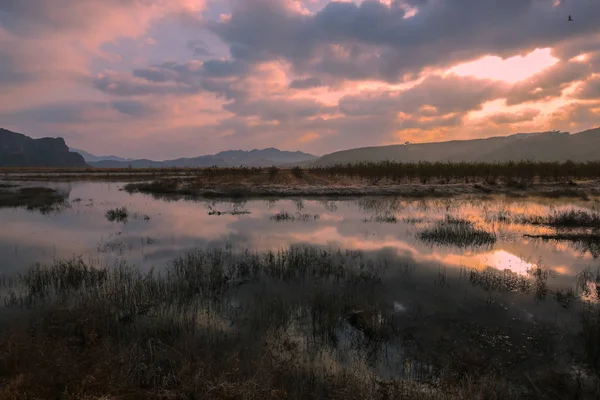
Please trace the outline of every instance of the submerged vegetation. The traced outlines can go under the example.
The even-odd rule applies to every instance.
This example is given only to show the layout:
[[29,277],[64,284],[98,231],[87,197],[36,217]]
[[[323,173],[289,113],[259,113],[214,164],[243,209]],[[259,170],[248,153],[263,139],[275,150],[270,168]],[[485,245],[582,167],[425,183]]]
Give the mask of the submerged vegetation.
[[524,223],[535,225],[545,225],[557,228],[600,228],[600,213],[595,211],[583,210],[564,210],[566,211],[555,212],[545,217],[537,216],[524,217],[521,221]]
[[128,216],[129,218],[129,212],[126,207],[119,207],[121,208],[116,208],[108,210],[105,215],[108,221],[113,222],[127,222]]
[[600,258],[600,214],[596,211],[571,209],[571,210],[556,211],[546,216],[537,215],[520,217],[519,222],[532,225],[541,225],[553,228],[555,232],[551,233],[524,234],[525,237],[546,241],[563,242],[569,242],[574,248],[582,253],[590,253],[594,259]]
[[19,187],[3,184],[0,188],[0,208],[7,207],[22,207],[30,211],[39,212],[43,214],[49,214],[53,212],[58,211],[68,206],[67,198],[68,196],[54,189],[43,187]]
[[[569,292],[547,297],[547,273],[540,267],[527,276],[469,273],[464,292],[458,295],[446,283],[461,284],[462,276],[401,269],[392,261],[355,251],[335,251],[309,247],[292,247],[276,252],[251,253],[226,250],[194,251],[177,258],[166,269],[144,273],[123,263],[97,270],[80,260],[58,261],[47,267],[37,266],[21,276],[1,280],[6,307],[34,309],[0,333],[0,398],[37,398],[90,399],[130,397],[151,399],[242,398],[448,399],[591,398],[598,393],[600,374],[600,323],[598,303],[578,299],[580,295],[600,300],[596,285],[600,278],[591,269],[580,275],[578,286]],[[546,301],[551,317],[536,316],[534,322],[519,317],[518,306],[507,311],[497,303],[513,293],[537,293],[531,301]],[[395,300],[398,290],[408,292],[403,300]],[[560,316],[566,323],[551,322]],[[476,288],[484,283],[486,292]],[[562,305],[568,297],[569,309]]]
[[496,242],[497,238],[495,234],[476,227],[472,221],[457,218],[447,215],[444,220],[437,222],[433,227],[425,228],[418,233],[418,237],[423,241],[430,244],[451,245],[464,248],[469,247],[487,246],[492,245]]
[[290,221],[304,221],[304,222],[317,220],[321,217],[317,214],[313,214],[297,212],[296,214],[291,214],[287,212],[282,211],[270,217],[270,219],[277,222]]
[[143,219],[145,221],[149,221],[151,217],[146,214],[139,213],[135,212],[136,213],[132,213],[125,207],[118,207],[113,209],[108,210],[105,214],[106,219],[111,222],[126,223],[130,217],[135,220],[139,219]]

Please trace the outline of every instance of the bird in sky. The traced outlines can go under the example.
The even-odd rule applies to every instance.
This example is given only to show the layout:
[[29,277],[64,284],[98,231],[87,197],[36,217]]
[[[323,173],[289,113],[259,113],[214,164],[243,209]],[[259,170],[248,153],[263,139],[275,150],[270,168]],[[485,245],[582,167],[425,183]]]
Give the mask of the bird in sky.
[[568,16],[568,21],[573,21],[573,20],[571,15]]

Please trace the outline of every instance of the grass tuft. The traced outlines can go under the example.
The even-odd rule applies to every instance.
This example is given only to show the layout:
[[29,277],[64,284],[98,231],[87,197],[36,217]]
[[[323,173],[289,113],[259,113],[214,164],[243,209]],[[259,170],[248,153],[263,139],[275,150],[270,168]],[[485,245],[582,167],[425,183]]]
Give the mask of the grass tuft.
[[544,225],[559,228],[600,228],[600,213],[595,211],[581,210],[573,210],[573,209],[553,213],[547,216],[537,216],[525,217],[521,219],[521,222],[534,225]]
[[471,221],[457,218],[447,215],[445,219],[437,223],[432,227],[422,230],[418,233],[418,237],[423,241],[430,244],[447,245],[455,246],[463,248],[468,247],[487,246],[492,245],[496,242],[497,238],[495,234],[475,227]]
[[321,217],[317,214],[303,213],[299,212],[294,215],[287,212],[280,212],[271,216],[270,219],[278,222],[291,221],[289,222],[296,221],[301,221],[305,222],[318,220]]
[[113,222],[127,222],[129,215],[129,213],[126,207],[122,207],[120,208],[116,208],[108,210],[105,215],[108,221]]

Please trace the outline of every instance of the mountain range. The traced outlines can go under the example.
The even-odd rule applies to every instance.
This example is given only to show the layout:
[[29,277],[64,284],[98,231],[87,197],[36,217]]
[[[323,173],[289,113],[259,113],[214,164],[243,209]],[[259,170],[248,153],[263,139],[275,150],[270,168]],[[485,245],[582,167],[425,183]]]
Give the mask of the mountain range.
[[99,157],[93,156],[99,161],[88,161],[88,164],[96,168],[156,168],[179,167],[208,167],[212,166],[225,167],[232,167],[247,166],[260,167],[292,165],[303,163],[309,163],[316,160],[319,157],[313,155],[297,151],[296,152],[282,151],[275,148],[269,148],[260,150],[256,149],[248,151],[238,150],[232,150],[220,152],[214,155],[207,155],[191,158],[181,158],[172,160],[160,161],[155,161],[146,159],[128,160],[117,160],[115,156],[105,157]]
[[336,152],[325,155],[316,161],[314,165],[321,166],[361,162],[372,162],[391,161],[408,163],[421,161],[438,162],[501,162],[527,160],[536,161],[565,161],[569,160],[579,162],[591,161],[600,159],[600,128],[596,128],[574,134],[556,131],[514,134],[509,136],[467,140],[459,140],[443,142],[381,146],[358,148]]
[[163,161],[140,159],[133,160],[115,156],[97,156],[81,150],[69,149],[62,138],[50,138],[34,139],[22,134],[0,128],[0,167],[33,166],[64,167],[129,168],[200,167],[218,166],[223,167],[254,166],[258,167],[279,166],[322,166],[360,162],[397,161],[406,163],[424,161],[437,162],[500,162],[525,160],[540,161],[565,161],[569,160],[579,162],[600,160],[600,127],[573,134],[565,132],[553,131],[530,133],[520,133],[507,136],[468,140],[457,140],[444,142],[382,146],[358,148],[335,152],[319,157],[307,153],[283,151],[274,148],[247,150],[230,150],[211,155]]
[[132,159],[120,157],[112,155],[108,156],[97,156],[79,149],[69,147],[69,151],[80,154],[86,162],[90,163],[104,161],[118,161],[122,162],[131,161]]

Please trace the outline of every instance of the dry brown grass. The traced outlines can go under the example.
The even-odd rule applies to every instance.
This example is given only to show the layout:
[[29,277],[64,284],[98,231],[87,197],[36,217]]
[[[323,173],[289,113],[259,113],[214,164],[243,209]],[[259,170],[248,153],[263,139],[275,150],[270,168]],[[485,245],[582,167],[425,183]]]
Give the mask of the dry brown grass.
[[[423,354],[434,353],[433,370],[415,375],[417,380],[383,379],[369,367],[372,354],[386,354],[403,335],[405,325],[423,323],[433,330],[434,319],[396,319],[379,297],[386,287],[382,277],[387,264],[380,260],[371,260],[355,250],[344,253],[311,248],[293,248],[275,253],[233,253],[221,250],[192,252],[175,260],[163,274],[145,273],[125,265],[98,271],[77,260],[35,268],[10,285],[30,308],[27,316],[0,333],[0,399],[53,399],[365,399],[418,399],[428,400],[548,398],[593,399],[594,389],[563,372],[554,371],[554,365],[536,362],[553,360],[533,344],[547,337],[529,330],[530,341],[481,347],[491,339],[506,337],[472,324],[464,328],[474,335],[466,342],[443,341]],[[348,328],[346,321],[353,325],[351,316],[371,313],[352,310],[371,310],[383,318],[370,333]],[[587,317],[583,332],[591,363],[597,362],[597,319]],[[410,346],[418,337],[402,343],[407,354],[402,353],[400,361],[415,361]],[[581,277],[581,287],[596,279],[591,273]],[[344,363],[335,357],[341,354],[349,356]]]
[[[125,190],[150,194],[161,197],[292,197],[351,197],[381,195],[392,195],[421,198],[426,197],[447,197],[463,195],[499,194],[510,195],[555,197],[561,195],[566,184],[554,183],[550,184],[541,182],[533,183],[521,190],[505,186],[491,186],[483,193],[479,184],[429,182],[424,184],[415,180],[397,183],[386,180],[371,181],[363,178],[346,175],[324,175],[307,168],[300,173],[282,169],[273,176],[268,169],[236,170],[209,170],[189,176],[180,176],[167,179],[156,179],[149,182],[132,183],[125,185]],[[578,196],[586,199],[600,192],[600,186],[595,181],[579,185]]]

